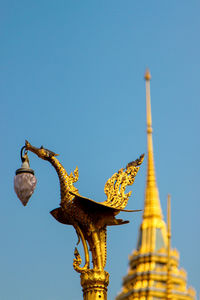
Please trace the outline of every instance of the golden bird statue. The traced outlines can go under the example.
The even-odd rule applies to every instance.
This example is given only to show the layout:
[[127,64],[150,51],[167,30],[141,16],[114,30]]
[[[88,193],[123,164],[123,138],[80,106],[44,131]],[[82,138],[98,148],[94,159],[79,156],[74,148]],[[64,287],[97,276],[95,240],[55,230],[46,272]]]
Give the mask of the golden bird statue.
[[141,154],[140,158],[128,164],[124,169],[120,169],[117,173],[113,174],[111,178],[106,182],[104,190],[107,197],[106,201],[102,202],[98,202],[80,195],[78,190],[73,184],[78,181],[79,175],[77,166],[73,173],[68,174],[56,157],[59,155],[43,147],[39,148],[36,148],[27,141],[25,143],[25,149],[34,153],[40,158],[50,162],[55,169],[59,177],[61,197],[60,207],[55,209],[50,212],[54,218],[62,224],[71,225],[75,228],[79,239],[83,244],[85,259],[85,263],[83,267],[80,267],[82,260],[76,247],[74,252],[75,258],[73,264],[75,270],[80,273],[83,273],[90,269],[89,245],[92,256],[93,270],[104,270],[106,262],[106,236],[107,226],[125,224],[129,222],[121,219],[116,219],[116,217],[121,211],[130,212],[135,212],[140,210],[124,210],[132,191],[125,193],[126,187],[132,185],[135,179],[137,173],[145,156]]

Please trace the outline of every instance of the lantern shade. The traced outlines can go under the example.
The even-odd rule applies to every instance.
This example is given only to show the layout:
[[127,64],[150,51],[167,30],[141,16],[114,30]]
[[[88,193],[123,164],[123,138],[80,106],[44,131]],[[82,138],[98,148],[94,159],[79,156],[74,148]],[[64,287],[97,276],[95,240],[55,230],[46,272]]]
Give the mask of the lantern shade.
[[37,180],[35,176],[31,173],[18,173],[14,178],[14,188],[17,195],[20,200],[25,207],[26,205],[34,191],[36,186]]

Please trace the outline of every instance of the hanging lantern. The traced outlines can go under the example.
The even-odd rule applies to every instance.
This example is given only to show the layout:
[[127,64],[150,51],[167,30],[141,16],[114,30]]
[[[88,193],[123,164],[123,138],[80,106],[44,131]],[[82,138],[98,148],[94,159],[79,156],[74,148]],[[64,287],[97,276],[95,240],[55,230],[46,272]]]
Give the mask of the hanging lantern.
[[36,177],[34,175],[34,171],[30,168],[28,155],[26,150],[23,156],[23,150],[27,147],[23,146],[21,150],[21,154],[22,166],[16,171],[16,175],[14,178],[14,189],[18,197],[25,207],[29,200],[35,189],[37,181]]

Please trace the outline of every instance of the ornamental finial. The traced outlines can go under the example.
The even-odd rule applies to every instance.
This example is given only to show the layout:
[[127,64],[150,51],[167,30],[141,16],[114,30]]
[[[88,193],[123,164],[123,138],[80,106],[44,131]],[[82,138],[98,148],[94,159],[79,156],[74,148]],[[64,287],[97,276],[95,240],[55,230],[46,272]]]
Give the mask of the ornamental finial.
[[151,75],[149,69],[146,69],[145,75],[144,78],[146,81],[150,81],[151,79]]
[[146,95],[146,106],[147,128],[147,169],[146,190],[145,197],[144,218],[153,218],[155,217],[161,220],[162,220],[162,215],[160,203],[158,190],[156,180],[154,161],[153,147],[152,130],[152,122],[151,107],[150,86],[150,82],[151,76],[149,70],[147,69],[145,73]]

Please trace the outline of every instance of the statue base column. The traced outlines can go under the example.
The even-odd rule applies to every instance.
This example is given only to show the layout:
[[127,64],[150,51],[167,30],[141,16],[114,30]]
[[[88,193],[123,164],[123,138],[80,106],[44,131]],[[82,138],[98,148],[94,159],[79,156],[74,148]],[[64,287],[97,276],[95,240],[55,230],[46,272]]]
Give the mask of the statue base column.
[[90,270],[87,271],[81,274],[80,279],[81,277],[81,285],[83,289],[83,299],[86,300],[107,300],[107,287],[109,283],[109,276],[108,272],[104,271],[90,269]]

